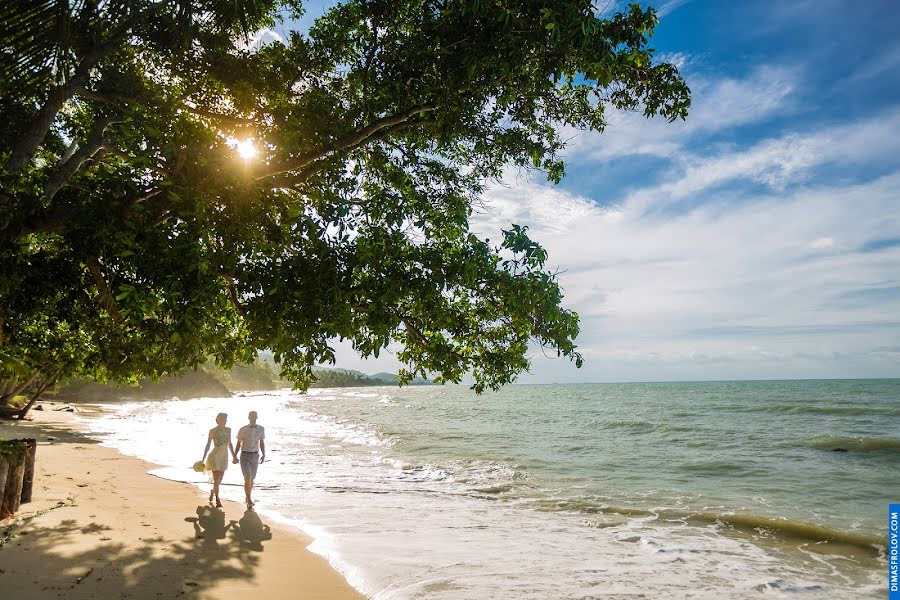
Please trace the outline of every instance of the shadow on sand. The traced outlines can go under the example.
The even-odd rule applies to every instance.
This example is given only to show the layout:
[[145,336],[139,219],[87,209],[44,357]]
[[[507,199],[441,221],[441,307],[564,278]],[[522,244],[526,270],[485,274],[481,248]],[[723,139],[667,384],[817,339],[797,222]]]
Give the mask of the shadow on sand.
[[217,540],[222,540],[226,539],[228,531],[232,531],[232,542],[236,543],[242,550],[249,550],[260,552],[264,550],[262,542],[273,539],[270,527],[262,521],[258,514],[252,510],[247,510],[239,521],[231,520],[226,525],[224,510],[209,505],[201,505],[196,508],[197,517],[186,517],[185,521],[193,523],[196,539],[202,539],[205,545],[218,546]]
[[[259,562],[259,554],[245,551],[239,543],[218,543],[231,523],[226,526],[224,516],[218,509],[204,507],[222,515],[204,514],[202,526],[198,517],[190,517],[196,520],[195,527],[203,533],[202,539],[191,536],[177,542],[159,537],[143,537],[143,546],[135,549],[116,542],[111,534],[107,542],[76,553],[61,554],[58,550],[59,543],[77,538],[87,532],[106,528],[95,523],[86,524],[67,519],[52,527],[28,526],[29,558],[42,566],[42,571],[47,574],[33,589],[26,592],[23,598],[98,598],[96,584],[103,580],[104,588],[116,590],[118,598],[174,598],[193,593],[200,593],[209,581],[246,580],[253,577]],[[76,579],[71,573],[72,565],[93,566]],[[0,575],[0,587],[4,578],[17,575],[8,572]],[[16,550],[5,546],[0,554]]]

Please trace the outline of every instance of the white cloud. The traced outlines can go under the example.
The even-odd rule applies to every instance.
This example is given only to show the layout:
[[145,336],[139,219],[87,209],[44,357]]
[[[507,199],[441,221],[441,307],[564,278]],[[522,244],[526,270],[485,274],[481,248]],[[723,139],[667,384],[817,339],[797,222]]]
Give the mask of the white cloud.
[[860,374],[900,373],[900,363],[872,353],[900,333],[900,301],[846,302],[861,290],[900,286],[900,247],[877,253],[857,252],[868,240],[900,236],[900,218],[894,209],[900,202],[900,172],[865,184],[836,186],[810,185],[787,194],[757,196],[727,210],[706,206],[675,217],[648,216],[633,203],[603,210],[589,199],[533,183],[521,182],[514,188],[489,189],[490,216],[478,219],[476,227],[488,235],[507,222],[530,224],[532,236],[547,247],[553,267],[561,267],[567,305],[582,316],[581,348],[589,361],[586,373],[579,373],[562,363],[538,357],[537,380],[599,380],[696,378],[712,364],[722,368],[722,378],[757,376],[835,376],[831,369],[838,354]]
[[790,97],[799,76],[797,70],[789,68],[760,67],[742,79],[724,78],[712,79],[697,75],[687,77],[692,93],[692,107],[687,120],[670,123],[658,118],[648,119],[639,113],[610,110],[607,116],[608,126],[603,134],[591,133],[579,133],[572,129],[564,132],[564,137],[573,139],[566,154],[574,161],[594,160],[640,154],[670,157],[676,154],[692,136],[719,131],[764,120],[791,109]]
[[[900,236],[900,171],[864,184],[809,185],[786,194],[757,196],[725,211],[707,206],[670,218],[648,215],[629,202],[614,208],[598,207],[591,199],[525,180],[486,191],[488,211],[475,217],[472,229],[493,240],[511,222],[529,225],[531,236],[549,249],[551,269],[562,269],[560,277],[566,296],[563,304],[580,313],[582,333],[577,342],[588,363],[580,372],[565,360],[551,360],[535,350],[533,375],[524,375],[522,382],[900,376],[900,358],[895,343],[900,333],[900,298],[868,301],[864,292],[900,286],[900,246],[873,253],[857,251],[871,240]],[[339,345],[339,365],[369,372],[398,369],[397,360],[389,354],[376,361],[361,361],[346,347]]]
[[763,184],[776,191],[783,191],[787,186],[804,182],[810,179],[816,169],[828,166],[849,167],[860,165],[874,166],[891,161],[900,153],[900,139],[893,132],[900,130],[900,110],[878,115],[866,121],[839,125],[806,134],[789,133],[778,138],[764,140],[750,147],[704,156],[698,156],[685,153],[678,158],[678,176],[654,187],[641,189],[631,194],[626,202],[643,210],[655,210],[686,199],[696,202],[704,197],[702,193],[727,183],[741,180]]
[[664,53],[656,55],[655,62],[664,62],[672,64],[680,71],[684,70],[686,66],[693,62],[694,62],[694,57],[684,52],[672,52],[670,53]]
[[669,0],[657,8],[657,16],[661,19],[663,18],[681,6],[691,1],[692,0]]
[[814,240],[808,244],[808,248],[816,250],[821,250],[833,248],[835,245],[835,240],[830,237],[821,237]]
[[270,28],[264,28],[255,32],[246,42],[245,47],[249,49],[257,49],[262,46],[271,43],[277,42],[283,44],[285,43],[285,38],[279,33]]

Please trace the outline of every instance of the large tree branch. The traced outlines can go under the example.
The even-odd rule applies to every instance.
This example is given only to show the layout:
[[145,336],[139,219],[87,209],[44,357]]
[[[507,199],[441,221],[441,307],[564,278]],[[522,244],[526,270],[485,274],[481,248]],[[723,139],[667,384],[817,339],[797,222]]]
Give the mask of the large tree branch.
[[223,271],[219,274],[228,287],[229,296],[233,304],[239,315],[244,316],[245,314],[245,309],[238,297],[235,278],[228,272]]
[[257,181],[302,170],[316,162],[330,157],[338,153],[348,151],[375,140],[383,138],[385,134],[375,137],[386,129],[392,132],[404,127],[410,126],[409,121],[419,114],[436,111],[438,107],[431,105],[417,105],[395,114],[377,120],[367,126],[348,134],[337,140],[328,147],[302,154],[286,164],[280,165],[269,171],[253,178]]
[[[432,120],[427,118],[402,121],[389,127],[385,127],[373,134],[341,149],[340,152],[348,152],[360,147],[385,139],[397,131],[432,122]],[[272,187],[292,187],[303,183],[311,176],[321,168],[321,160],[333,156],[337,151],[326,154],[322,157],[296,172],[284,174],[280,177],[272,181]]]
[[[344,136],[329,148],[309,153],[295,159],[292,163],[255,178],[256,182],[279,175],[283,176],[271,181],[272,187],[291,187],[301,184],[321,168],[321,161],[342,152],[348,152],[360,147],[386,138],[400,130],[432,122],[431,118],[413,118],[420,114],[433,112],[437,107],[420,105],[391,116],[380,119],[361,129]],[[66,222],[78,213],[78,208],[55,206],[40,217],[20,228],[14,237],[21,237],[29,234],[58,232],[65,229]],[[132,206],[160,193],[162,189],[156,189],[123,203],[119,213],[124,217]],[[183,167],[185,160],[181,155],[175,167],[173,174],[178,172]],[[74,155],[66,164],[75,161]]]
[[43,105],[33,119],[30,126],[13,150],[8,161],[8,168],[12,171],[18,171],[24,168],[28,161],[43,141],[57,115],[67,101],[84,89],[88,82],[91,69],[104,57],[118,46],[131,28],[140,13],[137,13],[124,22],[110,37],[107,41],[90,49],[79,64],[72,78],[67,82],[52,89]]
[[85,86],[87,80],[89,68],[78,73],[69,81],[51,90],[46,101],[34,117],[28,130],[19,141],[11,154],[7,164],[10,171],[17,171],[22,169],[43,140],[64,103]]
[[97,259],[90,259],[87,264],[88,269],[98,291],[97,301],[109,314],[112,319],[117,322],[121,322],[121,315],[120,315],[114,298],[110,292],[102,271],[102,268]]
[[419,328],[413,321],[412,317],[408,316],[401,316],[401,320],[409,336],[416,344],[425,345],[427,341],[424,335]]
[[104,134],[106,129],[111,123],[120,122],[115,116],[107,115],[99,118],[95,123],[84,145],[61,164],[56,172],[47,182],[44,187],[44,192],[47,199],[52,201],[57,192],[63,188],[85,161],[94,156],[104,143]]
[[[28,220],[17,230],[9,235],[14,238],[20,238],[30,234],[49,233],[57,233],[65,230],[68,221],[77,216],[84,209],[76,206],[62,206],[56,205],[38,217]],[[128,199],[122,203],[119,209],[119,215],[123,218],[127,216],[133,206],[161,194],[164,189],[156,188]]]

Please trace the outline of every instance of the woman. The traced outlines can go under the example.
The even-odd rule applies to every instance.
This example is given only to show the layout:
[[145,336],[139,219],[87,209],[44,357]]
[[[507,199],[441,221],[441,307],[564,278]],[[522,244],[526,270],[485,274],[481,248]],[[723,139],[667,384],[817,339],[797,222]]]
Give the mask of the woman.
[[[213,482],[213,487],[208,501],[212,502],[215,496],[216,507],[222,507],[219,497],[219,490],[221,482],[229,461],[228,453],[230,450],[232,457],[236,459],[236,455],[231,439],[231,429],[225,426],[227,419],[227,413],[219,413],[216,418],[217,426],[210,430],[201,462],[205,462],[206,470],[212,472]],[[214,450],[209,452],[211,444]]]

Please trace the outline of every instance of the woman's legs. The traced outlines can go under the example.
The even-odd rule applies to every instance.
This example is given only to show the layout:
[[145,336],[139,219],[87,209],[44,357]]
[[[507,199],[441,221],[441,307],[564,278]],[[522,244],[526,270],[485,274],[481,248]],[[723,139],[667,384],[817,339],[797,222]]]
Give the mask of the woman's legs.
[[224,475],[224,471],[213,471],[213,488],[212,493],[215,497],[217,507],[222,505],[219,499],[219,492],[220,484]]

